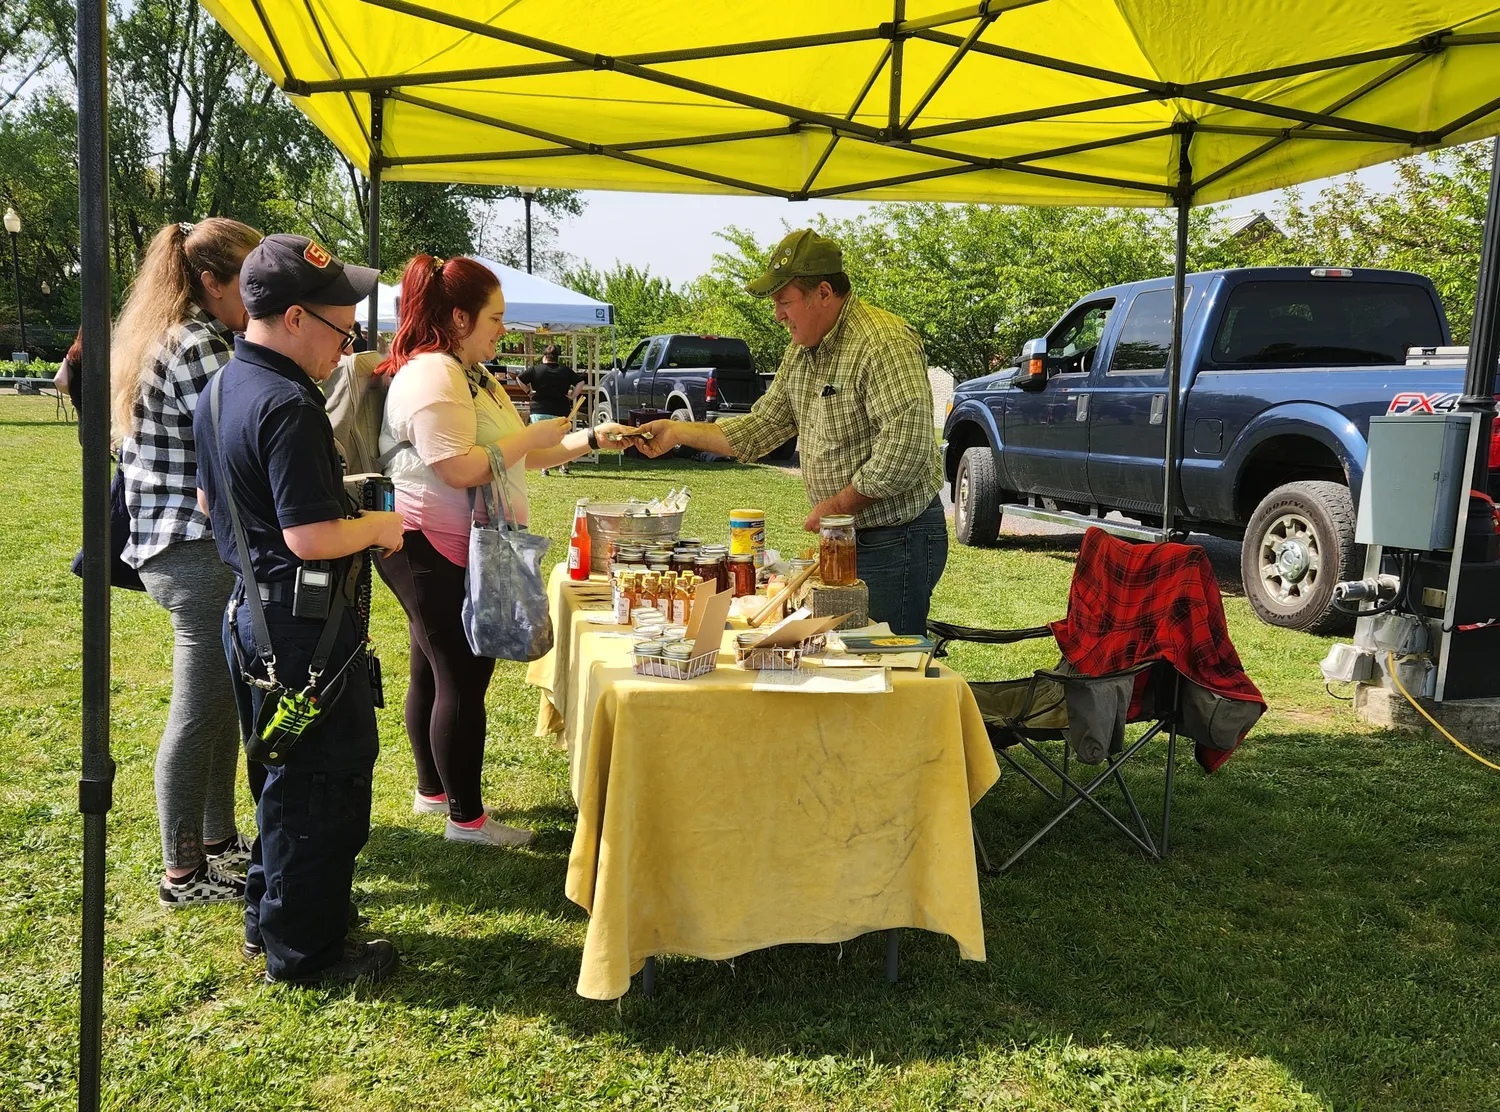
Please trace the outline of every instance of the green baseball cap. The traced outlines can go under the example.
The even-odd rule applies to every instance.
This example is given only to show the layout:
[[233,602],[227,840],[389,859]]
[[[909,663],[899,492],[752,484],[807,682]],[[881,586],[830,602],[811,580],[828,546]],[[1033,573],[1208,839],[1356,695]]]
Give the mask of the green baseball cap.
[[839,244],[809,228],[792,232],[783,239],[772,252],[766,272],[748,283],[745,288],[748,293],[759,298],[772,296],[794,278],[832,275],[843,271],[842,254]]

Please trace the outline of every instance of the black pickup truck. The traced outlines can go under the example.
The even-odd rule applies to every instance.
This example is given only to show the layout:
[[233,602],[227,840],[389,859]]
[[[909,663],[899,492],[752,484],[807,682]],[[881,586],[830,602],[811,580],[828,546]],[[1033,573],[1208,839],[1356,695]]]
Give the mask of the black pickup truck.
[[[596,424],[612,420],[627,421],[631,410],[654,410],[668,413],[673,420],[714,421],[724,417],[747,413],[766,390],[770,377],[757,374],[749,345],[743,339],[706,335],[674,334],[647,337],[639,342],[622,364],[618,364],[601,379],[594,418]],[[795,439],[772,453],[770,458],[788,458],[795,448]]]

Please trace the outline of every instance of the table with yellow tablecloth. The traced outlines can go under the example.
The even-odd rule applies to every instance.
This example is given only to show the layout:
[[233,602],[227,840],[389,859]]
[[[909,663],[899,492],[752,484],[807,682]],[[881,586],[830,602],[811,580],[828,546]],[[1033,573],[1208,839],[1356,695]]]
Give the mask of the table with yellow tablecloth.
[[808,694],[751,690],[756,674],[735,667],[729,633],[716,671],[687,682],[636,676],[630,668],[630,641],[615,627],[590,623],[558,574],[550,586],[557,642],[553,653],[532,665],[527,680],[542,689],[539,730],[563,735],[579,816],[568,868],[566,895],[591,914],[577,989],[581,995],[602,1000],[620,997],[648,956],[677,953],[718,960],[786,942],[832,943],[889,928],[918,927],[952,936],[963,959],[985,959],[970,808],[998,778],[998,768],[977,706],[963,678],[945,669],[936,677],[896,670],[889,694]]

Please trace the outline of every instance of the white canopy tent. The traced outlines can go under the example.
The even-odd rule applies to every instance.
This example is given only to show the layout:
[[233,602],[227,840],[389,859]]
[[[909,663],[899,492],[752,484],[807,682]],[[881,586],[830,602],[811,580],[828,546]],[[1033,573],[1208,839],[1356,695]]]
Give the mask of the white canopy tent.
[[[478,256],[474,257],[499,277],[506,301],[504,320],[507,327],[519,330],[539,327],[554,331],[566,331],[582,327],[607,328],[615,323],[612,306],[533,274]],[[378,327],[383,332],[394,332],[397,327],[399,286],[382,284],[378,291]],[[363,322],[369,319],[367,298],[358,308],[356,319]]]

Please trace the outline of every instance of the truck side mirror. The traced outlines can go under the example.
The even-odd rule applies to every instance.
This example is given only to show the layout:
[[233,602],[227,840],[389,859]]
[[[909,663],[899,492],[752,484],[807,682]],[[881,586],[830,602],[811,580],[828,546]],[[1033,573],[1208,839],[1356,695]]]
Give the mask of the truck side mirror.
[[1038,390],[1044,388],[1047,380],[1047,342],[1044,337],[1026,341],[1019,360],[1017,373],[1013,381],[1015,385],[1023,389]]

